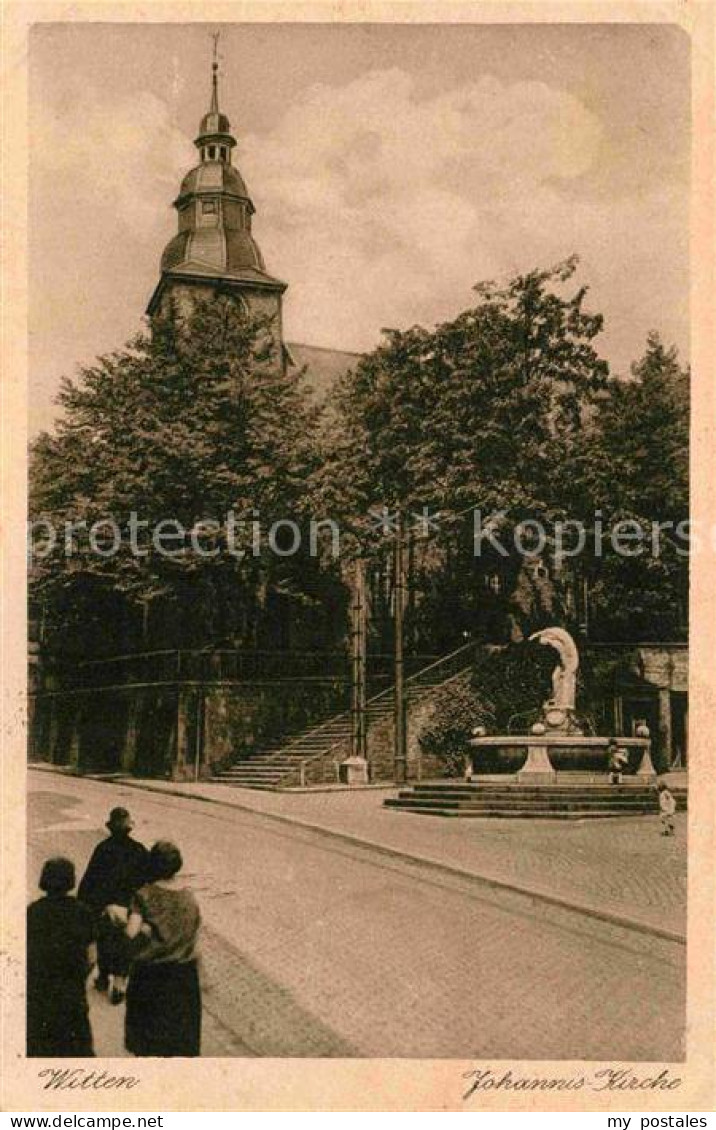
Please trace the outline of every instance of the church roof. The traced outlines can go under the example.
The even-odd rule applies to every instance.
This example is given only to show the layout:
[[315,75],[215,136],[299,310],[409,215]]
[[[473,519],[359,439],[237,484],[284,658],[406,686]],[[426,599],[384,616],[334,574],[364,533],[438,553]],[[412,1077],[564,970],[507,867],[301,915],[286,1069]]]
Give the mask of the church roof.
[[[262,289],[278,297],[286,288],[286,283],[268,274],[260,251],[251,232],[254,209],[243,177],[232,164],[232,153],[236,143],[227,116],[219,111],[216,56],[212,68],[212,93],[209,111],[201,120],[199,135],[195,142],[202,160],[184,176],[174,207],[178,213],[178,231],[165,248],[161,263],[161,277],[149,302],[147,312],[151,318],[159,310],[163,295],[179,282],[195,288],[210,283],[215,291],[231,290],[251,292]],[[282,344],[283,361],[297,370],[305,369],[307,383],[319,403],[325,402],[341,377],[360,362],[362,354],[302,343]],[[280,300],[278,305],[280,326]]]
[[286,347],[291,362],[299,369],[305,366],[307,370],[307,383],[312,389],[316,398],[320,402],[325,401],[341,377],[350,370],[355,368],[361,359],[362,354],[301,343],[287,343]]
[[[232,152],[235,145],[228,118],[218,108],[217,61],[213,64],[211,105],[201,122],[200,133],[195,142],[200,154],[200,162],[184,176],[174,207],[178,213],[178,231],[165,247],[161,261],[161,273],[193,279],[224,279],[231,284],[249,284],[284,291],[286,284],[268,274],[261,252],[252,234],[252,217],[255,210],[246,185],[240,173],[232,164]],[[157,291],[150,303],[150,311],[156,307]]]
[[243,269],[221,270],[207,263],[190,259],[165,272],[175,277],[180,276],[187,276],[192,278],[225,279],[229,281],[244,282],[275,288],[285,289],[288,284],[262,270],[251,266]]
[[263,258],[257,245],[248,230],[218,225],[206,228],[190,228],[178,232],[166,247],[161,260],[161,271],[175,270],[196,263],[217,274],[227,275],[251,269],[266,274]]
[[249,200],[249,194],[242,176],[234,166],[218,161],[200,164],[188,172],[181,183],[179,200],[192,193],[214,193],[218,191],[223,193],[235,195],[243,199]]
[[170,280],[181,280],[193,285],[200,284],[205,280],[209,282],[222,281],[229,289],[233,284],[239,289],[248,286],[282,292],[286,289],[287,284],[264,271],[251,267],[241,270],[226,271],[218,269],[210,264],[195,260],[189,260],[169,269],[163,269],[161,277],[151,297],[147,307],[147,313],[150,317],[157,311],[161,296]]
[[[230,123],[228,117],[212,107],[212,108],[202,119],[200,126],[200,136],[230,135]],[[214,91],[217,85],[214,82]]]

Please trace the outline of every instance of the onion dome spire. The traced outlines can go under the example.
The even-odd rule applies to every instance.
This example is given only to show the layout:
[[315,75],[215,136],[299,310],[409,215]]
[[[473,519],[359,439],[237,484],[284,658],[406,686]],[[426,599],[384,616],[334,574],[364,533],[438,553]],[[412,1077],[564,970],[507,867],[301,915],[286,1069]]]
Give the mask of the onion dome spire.
[[252,220],[255,210],[246,185],[237,167],[232,164],[232,151],[236,145],[228,118],[221,112],[218,87],[217,43],[215,36],[210,107],[201,122],[195,143],[201,159],[183,178],[174,206],[177,212],[178,230],[165,248],[161,261],[161,278],[149,303],[148,312],[151,317],[162,307],[166,296],[179,296],[183,302],[189,291],[200,293],[221,288],[222,292],[233,294],[251,309],[264,315],[268,313],[277,319],[277,341],[280,345],[281,297],[287,285],[268,274],[259,248],[252,235]]
[[200,152],[202,162],[219,161],[227,164],[231,164],[231,151],[236,144],[236,139],[232,134],[228,117],[220,112],[218,90],[218,43],[219,33],[214,34],[214,49],[212,65],[212,88],[209,112],[201,119],[199,134],[194,143]]

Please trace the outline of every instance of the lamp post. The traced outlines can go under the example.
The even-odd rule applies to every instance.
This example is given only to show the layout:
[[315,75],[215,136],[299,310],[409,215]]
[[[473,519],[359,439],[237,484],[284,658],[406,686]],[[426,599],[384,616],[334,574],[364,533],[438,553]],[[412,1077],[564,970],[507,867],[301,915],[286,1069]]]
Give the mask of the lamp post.
[[355,563],[355,569],[352,624],[353,629],[352,650],[352,732],[351,753],[353,757],[366,759],[367,749],[366,714],[366,610],[365,587],[365,564],[362,558],[358,557]]
[[[394,734],[393,753],[394,775],[397,783],[405,783],[407,776],[407,704],[404,655],[405,651],[404,635],[406,592],[406,543],[404,514],[398,509],[391,524],[384,531],[391,541],[394,601]],[[352,624],[353,643],[352,648],[353,693],[352,698],[352,755],[365,757],[367,742],[367,727],[365,697],[366,648],[364,563],[360,559],[356,564],[356,575]],[[427,539],[434,536],[436,522],[441,513],[437,512],[430,520],[423,509],[423,533],[416,536]],[[472,511],[474,507],[468,506],[453,517],[458,518]],[[362,609],[361,632],[357,629],[360,608]],[[383,512],[386,518],[393,517],[385,506]]]
[[401,784],[406,781],[407,771],[406,713],[404,665],[404,601],[405,579],[403,528],[403,514],[398,512],[396,530],[393,546],[394,586],[395,609],[394,616],[395,634],[394,657],[394,769],[396,782]]

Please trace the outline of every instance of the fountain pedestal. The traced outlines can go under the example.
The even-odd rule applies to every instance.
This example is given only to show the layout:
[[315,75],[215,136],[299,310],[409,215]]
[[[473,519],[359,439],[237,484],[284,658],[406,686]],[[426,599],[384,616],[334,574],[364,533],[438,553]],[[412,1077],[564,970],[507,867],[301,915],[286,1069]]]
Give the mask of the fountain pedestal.
[[553,783],[556,779],[556,774],[551,764],[548,752],[548,746],[544,745],[528,745],[527,750],[527,758],[525,763],[516,775],[517,782],[528,784],[546,784]]
[[635,776],[645,778],[651,781],[656,781],[657,775],[651,756],[650,745],[648,742],[644,749],[644,753],[641,762]]

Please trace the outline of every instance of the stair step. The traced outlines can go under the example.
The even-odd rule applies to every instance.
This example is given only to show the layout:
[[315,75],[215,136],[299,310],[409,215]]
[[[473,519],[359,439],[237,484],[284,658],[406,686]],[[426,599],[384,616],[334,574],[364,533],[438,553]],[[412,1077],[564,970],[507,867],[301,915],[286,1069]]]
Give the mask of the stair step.
[[561,797],[573,797],[576,792],[581,796],[630,797],[637,793],[648,793],[654,797],[654,790],[648,785],[639,783],[631,784],[563,784],[555,783],[535,784],[525,781],[511,781],[505,784],[463,784],[452,781],[444,784],[437,783],[423,784],[417,783],[412,786],[412,790],[417,793],[432,792],[466,794],[475,794],[475,796],[495,796],[499,793],[538,792],[543,796],[548,792]]
[[225,771],[230,772],[237,771],[241,772],[249,768],[254,768],[263,767],[270,770],[276,770],[294,766],[301,763],[302,758],[298,757],[294,759],[272,760],[248,759],[228,767]]
[[272,769],[268,767],[259,765],[241,770],[236,770],[232,769],[219,771],[218,775],[229,777],[252,775],[267,775],[282,776],[292,772],[296,771],[300,768],[300,764],[295,764],[282,766]]
[[[391,810],[458,818],[474,817],[536,819],[587,819],[622,816],[658,815],[658,803],[653,787],[636,778],[611,786],[601,775],[596,779],[575,772],[570,775],[560,775],[557,782],[541,785],[524,783],[514,779],[503,782],[494,779],[477,782],[446,781],[418,782],[410,788],[401,790],[397,797],[386,798],[384,805]],[[686,808],[686,790],[677,800],[680,811]]]
[[[330,755],[335,746],[337,755],[342,747],[349,744],[352,734],[352,719],[348,711],[343,711],[332,719],[284,741],[273,739],[255,754],[218,772],[212,780],[228,785],[252,787],[277,787],[295,781],[301,762]],[[459,674],[454,668],[456,656],[460,655],[460,661],[468,662],[469,644],[463,649],[442,658],[449,659],[452,665],[449,676],[437,665],[432,664],[425,674],[419,672],[409,680],[406,689],[408,702],[412,703],[420,700],[422,696]],[[378,723],[389,718],[394,710],[394,688],[389,688],[367,702],[366,711],[369,724]]]
[[289,774],[286,772],[276,772],[270,773],[248,772],[242,773],[236,773],[228,774],[220,773],[216,776],[229,780],[260,779],[281,779]]
[[550,806],[518,805],[512,806],[490,805],[479,806],[475,805],[465,805],[461,806],[405,804],[390,805],[386,803],[386,807],[392,810],[422,812],[426,814],[440,813],[458,815],[488,815],[495,812],[499,812],[517,817],[527,816],[564,815],[598,815],[602,813],[619,813],[632,816],[657,815],[656,810],[637,807],[618,806],[618,808],[605,806],[587,807],[578,805],[562,806]]
[[300,763],[294,763],[275,766],[258,764],[254,765],[248,763],[244,766],[240,767],[232,767],[219,771],[225,775],[249,775],[257,773],[279,775],[296,769]]
[[656,810],[658,806],[655,797],[622,797],[618,798],[598,797],[587,797],[576,794],[572,797],[544,796],[526,794],[510,796],[469,796],[400,794],[397,800],[401,802],[408,801],[423,804],[458,805],[515,805],[546,804],[567,806],[575,804],[590,806],[618,807],[622,805],[646,807]]
[[239,769],[232,768],[227,770],[221,771],[221,775],[229,776],[264,775],[271,775],[276,776],[283,775],[296,769],[297,765],[291,765],[274,767],[258,765],[252,766],[248,764],[245,768]]
[[543,791],[538,788],[486,790],[415,790],[415,793],[405,794],[423,798],[440,798],[461,799],[468,798],[509,799],[514,797],[553,798],[567,801],[575,796],[595,800],[607,800],[622,799],[657,802],[654,793],[648,790],[633,789],[619,793],[575,788],[567,790],[556,791],[546,787]]
[[239,769],[231,768],[219,771],[224,775],[243,775],[255,773],[283,774],[297,770],[300,766],[301,762],[297,761],[283,765],[273,766],[258,764],[254,766],[248,765],[244,768]]
[[634,812],[626,809],[611,809],[568,811],[558,809],[549,811],[515,810],[492,808],[483,810],[435,808],[429,810],[411,806],[405,806],[401,810],[405,812],[419,815],[463,819],[529,819],[586,820],[635,816]]

